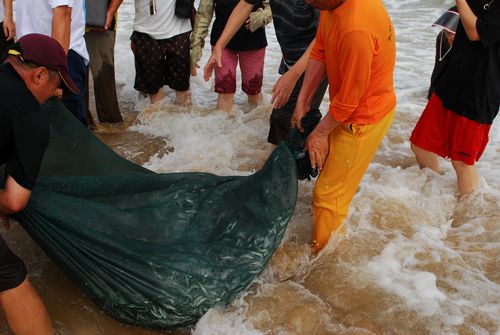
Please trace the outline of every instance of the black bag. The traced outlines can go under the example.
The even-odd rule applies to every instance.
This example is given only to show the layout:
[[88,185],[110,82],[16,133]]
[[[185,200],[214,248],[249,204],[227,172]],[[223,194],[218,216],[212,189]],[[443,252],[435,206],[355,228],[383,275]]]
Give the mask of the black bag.
[[184,18],[191,18],[191,17],[193,13],[194,0],[176,0],[175,10],[175,14],[177,17]]
[[310,180],[317,177],[319,172],[317,168],[312,169],[309,154],[305,149],[306,140],[310,133],[312,132],[322,119],[322,115],[319,109],[311,109],[301,120],[301,124],[304,129],[304,132],[300,132],[295,126],[291,131],[288,139],[287,144],[293,155],[296,160],[297,172],[297,176],[300,181],[305,179]]

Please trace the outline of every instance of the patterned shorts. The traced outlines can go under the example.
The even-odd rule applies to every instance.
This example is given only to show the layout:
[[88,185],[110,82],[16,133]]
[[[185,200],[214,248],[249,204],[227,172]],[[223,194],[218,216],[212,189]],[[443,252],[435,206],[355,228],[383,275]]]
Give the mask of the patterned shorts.
[[131,47],[134,54],[136,75],[134,88],[139,91],[146,94],[154,94],[165,85],[177,91],[185,91],[189,89],[190,67],[190,40],[189,42],[190,31],[167,39],[159,40],[154,39],[146,34],[134,31],[131,37]]

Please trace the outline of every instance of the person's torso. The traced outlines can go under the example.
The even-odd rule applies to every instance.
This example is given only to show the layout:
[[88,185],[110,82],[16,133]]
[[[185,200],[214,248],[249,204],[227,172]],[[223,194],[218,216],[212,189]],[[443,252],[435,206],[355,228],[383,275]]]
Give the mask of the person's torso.
[[314,9],[311,5],[305,4],[303,0],[270,0],[273,18],[273,23],[275,28],[277,39],[280,45],[286,64],[290,66],[296,63],[306,50],[311,42],[315,38],[319,20],[319,10]]
[[16,0],[16,37],[19,38],[27,34],[34,33],[38,33],[50,36],[52,35],[52,20],[53,8],[60,6],[67,5],[72,8],[71,21],[70,44],[69,48],[73,50],[81,56],[88,64],[89,58],[84,39],[85,27],[85,13],[84,0],[66,0],[62,1],[50,0]]
[[[257,50],[267,46],[267,42],[265,32],[265,28],[262,27],[253,32],[251,32],[243,25],[236,33],[227,45],[226,48],[236,51],[242,51]],[[214,0],[214,4],[215,20],[212,26],[211,35],[211,46],[215,45],[223,31],[226,24],[233,10],[239,2],[239,0]],[[261,0],[257,5],[254,5],[253,12],[262,6]]]
[[[371,37],[373,58],[371,65],[369,80],[364,93],[356,109],[348,122],[353,122],[370,124],[382,119],[395,105],[396,101],[393,78],[396,57],[395,34],[393,25],[387,12],[381,1],[377,0],[366,1],[362,0],[348,0],[336,9],[331,11],[322,11],[320,21],[320,32],[325,48],[325,56],[327,60],[327,74],[330,85],[329,90],[331,101],[336,96],[342,85],[342,74],[339,54],[341,50],[342,39],[351,32],[366,32]],[[353,91],[360,88],[352,87]]]
[[[461,22],[459,23],[452,49],[449,56],[449,62],[438,84],[436,92],[443,102],[445,107],[463,116],[480,123],[491,124],[498,113],[500,101],[500,1],[482,0],[468,0],[469,5],[478,19],[476,26],[481,39],[480,41],[470,41]],[[481,36],[485,31],[478,27],[486,27],[489,36]],[[485,4],[489,4],[489,10],[484,9]]]
[[[133,30],[139,32],[144,33],[157,40],[166,39],[191,31],[191,26],[190,19],[180,18],[175,15],[175,5],[176,1],[172,0],[168,1],[164,0],[155,0],[152,2],[149,0],[135,0],[135,16]],[[156,8],[151,8],[150,4],[154,4]]]

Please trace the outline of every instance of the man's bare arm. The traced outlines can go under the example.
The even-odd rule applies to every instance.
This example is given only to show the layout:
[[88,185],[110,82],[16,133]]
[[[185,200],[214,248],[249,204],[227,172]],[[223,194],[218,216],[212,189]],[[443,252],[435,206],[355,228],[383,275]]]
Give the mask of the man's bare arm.
[[7,40],[13,40],[15,37],[15,25],[13,19],[13,13],[12,0],[3,0],[4,8],[4,12],[3,31],[4,35]]
[[59,6],[53,9],[52,26],[52,37],[58,41],[61,45],[66,53],[68,53],[70,42],[71,20],[72,7],[67,6]]
[[108,7],[106,16],[105,29],[109,29],[111,25],[115,14],[123,1],[124,0],[111,0]]
[[320,84],[326,76],[326,64],[320,61],[310,58],[309,58],[302,87],[298,97],[295,109],[291,119],[291,127],[297,126],[300,131],[303,131],[300,121],[306,115],[308,111],[309,105],[314,95]]
[[479,41],[480,37],[476,27],[477,21],[477,17],[472,11],[466,0],[455,0],[459,11],[460,19],[463,25],[469,40],[472,41]]
[[25,208],[28,202],[31,195],[31,191],[23,187],[16,182],[11,176],[7,176],[5,187],[4,189],[0,189],[0,214],[1,216],[18,212]]

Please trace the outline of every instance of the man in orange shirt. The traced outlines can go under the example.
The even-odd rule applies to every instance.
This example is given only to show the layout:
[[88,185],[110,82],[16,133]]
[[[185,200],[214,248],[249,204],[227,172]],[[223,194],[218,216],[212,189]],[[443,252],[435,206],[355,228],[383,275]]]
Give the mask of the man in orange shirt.
[[385,8],[380,0],[365,1],[361,0],[304,0],[309,4],[322,10],[315,44],[311,52],[307,67],[304,81],[291,122],[301,130],[300,120],[309,110],[309,104],[316,89],[326,75],[329,82],[330,104],[328,112],[308,138],[306,145],[313,168],[317,168],[321,171],[313,192],[314,223],[313,244],[316,251],[321,250],[328,242],[331,234],[341,228],[347,216],[350,203],[369,164],[392,122],[395,113],[396,99],[393,84],[393,74],[396,54],[394,28]]

